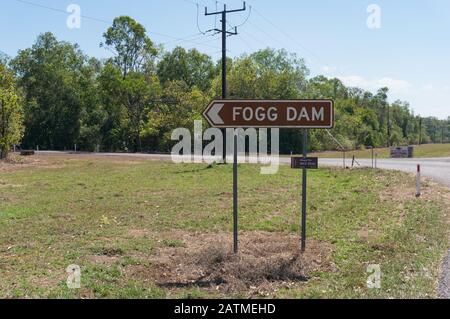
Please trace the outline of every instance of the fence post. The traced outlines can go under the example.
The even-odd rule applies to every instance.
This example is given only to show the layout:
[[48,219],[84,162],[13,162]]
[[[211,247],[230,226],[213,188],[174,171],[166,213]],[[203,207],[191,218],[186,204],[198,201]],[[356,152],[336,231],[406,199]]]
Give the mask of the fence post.
[[417,198],[421,196],[421,170],[420,165],[417,165],[417,169],[416,184],[416,196]]
[[346,151],[344,148],[343,153],[343,167],[345,171],[346,168]]

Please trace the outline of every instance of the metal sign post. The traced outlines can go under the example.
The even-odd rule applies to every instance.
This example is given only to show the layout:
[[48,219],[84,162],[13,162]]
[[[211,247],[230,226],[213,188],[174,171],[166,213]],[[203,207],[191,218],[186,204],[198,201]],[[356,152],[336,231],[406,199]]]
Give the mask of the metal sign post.
[[[301,222],[301,251],[304,252],[306,248],[306,228],[307,194],[307,167],[303,168],[302,177],[302,210],[301,215],[302,213]],[[307,149],[308,135],[308,131],[307,129],[303,129],[303,158],[306,162],[307,156]]]
[[234,243],[233,247],[234,249],[234,253],[237,254],[238,252],[238,198],[237,200],[238,194],[238,187],[237,183],[238,173],[238,161],[237,136],[235,133],[234,138],[234,145],[233,168],[233,235],[234,233],[233,239]]
[[374,147],[372,146],[366,146],[366,149],[370,149],[371,151],[371,165],[372,169],[375,168],[374,163],[375,158]]
[[[208,106],[203,113],[204,117],[212,127],[219,128],[296,128],[303,129],[303,156],[301,159],[297,158],[292,159],[292,168],[299,168],[303,170],[302,181],[301,235],[301,250],[304,252],[306,248],[306,225],[307,203],[307,170],[318,168],[318,158],[307,158],[308,129],[323,129],[332,128],[334,124],[334,102],[331,100],[226,100],[213,100]],[[235,133],[234,138],[233,183],[233,229],[234,253],[238,253],[238,172],[238,161],[237,146],[238,138]],[[344,158],[344,168],[345,166],[345,156]]]

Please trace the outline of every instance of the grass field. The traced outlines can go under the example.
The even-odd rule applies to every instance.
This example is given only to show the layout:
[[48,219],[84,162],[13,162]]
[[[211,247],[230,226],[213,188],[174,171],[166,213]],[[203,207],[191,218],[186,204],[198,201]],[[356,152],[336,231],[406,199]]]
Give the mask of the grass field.
[[[448,191],[428,182],[424,185],[424,196],[418,200],[414,196],[414,178],[404,173],[388,171],[322,169],[309,173],[308,248],[306,254],[298,255],[300,184],[299,172],[283,166],[277,175],[259,175],[259,166],[241,165],[239,169],[239,192],[241,253],[238,258],[231,255],[232,205],[232,166],[181,165],[132,159],[82,158],[63,156],[42,156],[22,165],[0,164],[0,298],[194,298],[217,297],[334,298],[402,298],[435,297],[440,262],[449,244],[448,227],[445,221],[449,213],[450,196]],[[81,266],[81,289],[69,289],[66,285],[66,267],[72,264]],[[369,274],[365,271],[370,263],[381,266],[381,289],[368,289],[366,283]]]
[[[427,144],[423,145],[418,145],[414,146],[414,157],[419,158],[447,157],[450,157],[450,144]],[[372,152],[369,148],[368,150],[359,150],[347,152],[346,155],[350,159],[353,155],[357,158],[371,158]],[[314,153],[310,155],[324,158],[342,158],[343,155],[342,152],[328,151],[324,152]],[[389,158],[390,153],[388,148],[377,148],[374,152],[377,153],[379,158]]]

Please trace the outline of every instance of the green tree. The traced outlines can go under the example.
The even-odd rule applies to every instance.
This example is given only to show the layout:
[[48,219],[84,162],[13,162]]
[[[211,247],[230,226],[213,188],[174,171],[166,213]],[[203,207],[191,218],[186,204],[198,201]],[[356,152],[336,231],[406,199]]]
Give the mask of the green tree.
[[154,46],[152,41],[146,34],[146,30],[142,24],[127,16],[121,16],[114,19],[113,24],[103,35],[105,43],[100,44],[115,54],[113,61],[114,65],[120,69],[123,77],[126,77],[130,72],[147,73],[154,69],[154,61],[157,54],[157,50]]
[[239,58],[234,62],[230,73],[229,80],[230,97],[249,98],[264,98],[281,99],[298,98],[306,88],[307,81],[306,78],[309,72],[304,63],[303,59],[298,58],[295,54],[290,54],[284,50],[265,49],[256,52],[250,55]]
[[104,134],[102,130],[107,120],[107,113],[102,102],[101,88],[99,78],[102,71],[102,64],[97,60],[92,57],[81,71],[82,75],[80,81],[80,95],[82,104],[80,118],[80,131],[76,142],[78,149],[88,151],[95,151],[100,150],[103,143]]
[[148,145],[150,145],[150,151],[160,151],[169,152],[174,143],[171,139],[171,134],[174,129],[181,127],[187,128],[193,131],[194,120],[202,120],[202,114],[204,107],[210,102],[210,97],[195,86],[192,90],[184,81],[169,81],[164,87],[162,95],[162,101],[156,105],[156,107],[149,112],[148,116],[149,120],[144,130],[144,137]]
[[213,61],[208,55],[200,53],[198,50],[194,49],[187,51],[181,47],[177,47],[171,52],[166,53],[158,64],[157,71],[161,83],[164,84],[169,81],[183,81],[191,88],[196,87],[204,91],[208,90],[211,86],[212,80],[215,74],[215,70]]
[[[142,141],[141,136],[143,124],[147,120],[146,115],[159,95],[160,88],[159,81],[154,71],[154,63],[157,53],[152,41],[147,37],[145,28],[130,17],[123,16],[115,19],[112,26],[104,33],[105,43],[108,49],[115,53],[115,57],[110,60],[102,78],[102,87],[109,91],[105,103],[112,103],[112,109],[106,112],[116,118],[109,118],[106,124],[113,132],[108,133],[108,136],[120,134],[123,145],[127,150],[142,151]],[[110,144],[117,144],[117,140]]]
[[19,143],[22,137],[24,127],[23,126],[23,111],[18,92],[14,84],[14,79],[12,73],[8,71],[4,65],[0,63],[0,159],[6,158],[7,155],[13,145]]
[[38,145],[44,149],[71,149],[78,139],[80,131],[80,117],[83,106],[83,97],[81,83],[83,76],[83,69],[86,63],[86,58],[76,45],[58,41],[52,33],[46,33],[39,36],[32,48],[20,51],[18,55],[11,63],[19,78],[18,82],[24,93],[25,99],[24,103],[25,113],[25,128],[24,143],[25,147],[34,147]]

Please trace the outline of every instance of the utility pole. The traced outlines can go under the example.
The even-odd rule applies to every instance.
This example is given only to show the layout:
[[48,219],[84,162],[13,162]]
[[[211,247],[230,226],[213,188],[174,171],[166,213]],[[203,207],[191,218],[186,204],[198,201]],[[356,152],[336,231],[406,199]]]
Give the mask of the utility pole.
[[388,135],[387,142],[387,146],[390,147],[391,145],[390,136],[391,138],[391,131],[390,114],[390,110],[389,103],[387,103],[387,131]]
[[[227,37],[230,36],[237,35],[237,27],[235,27],[233,32],[227,30],[226,26],[227,22],[227,14],[239,12],[246,11],[246,2],[243,2],[243,9],[229,10],[228,11],[225,3],[223,11],[212,12],[208,12],[208,8],[205,6],[205,16],[216,15],[221,15],[221,29],[215,29],[213,30],[219,33],[222,33],[222,99],[227,99],[227,53],[226,55],[227,47]],[[222,128],[224,150],[223,155],[223,162],[226,163],[226,149],[227,151],[226,142],[226,130]]]
[[[246,4],[244,1],[242,9],[228,10],[225,3],[223,11],[211,12],[209,14],[207,7],[205,9],[205,16],[216,15],[221,15],[221,29],[213,29],[217,32],[222,33],[222,98],[223,100],[227,99],[227,57],[226,53],[227,49],[226,42],[228,36],[238,35],[236,26],[233,32],[227,30],[227,14],[237,12],[246,11]],[[236,134],[234,134],[233,139],[233,212],[233,250],[236,255],[238,252],[238,152],[237,145],[238,139]],[[227,150],[226,143],[226,129],[222,129],[223,139],[223,144],[224,148],[223,157],[223,163],[226,163]]]
[[422,119],[419,115],[419,147],[422,143]]

